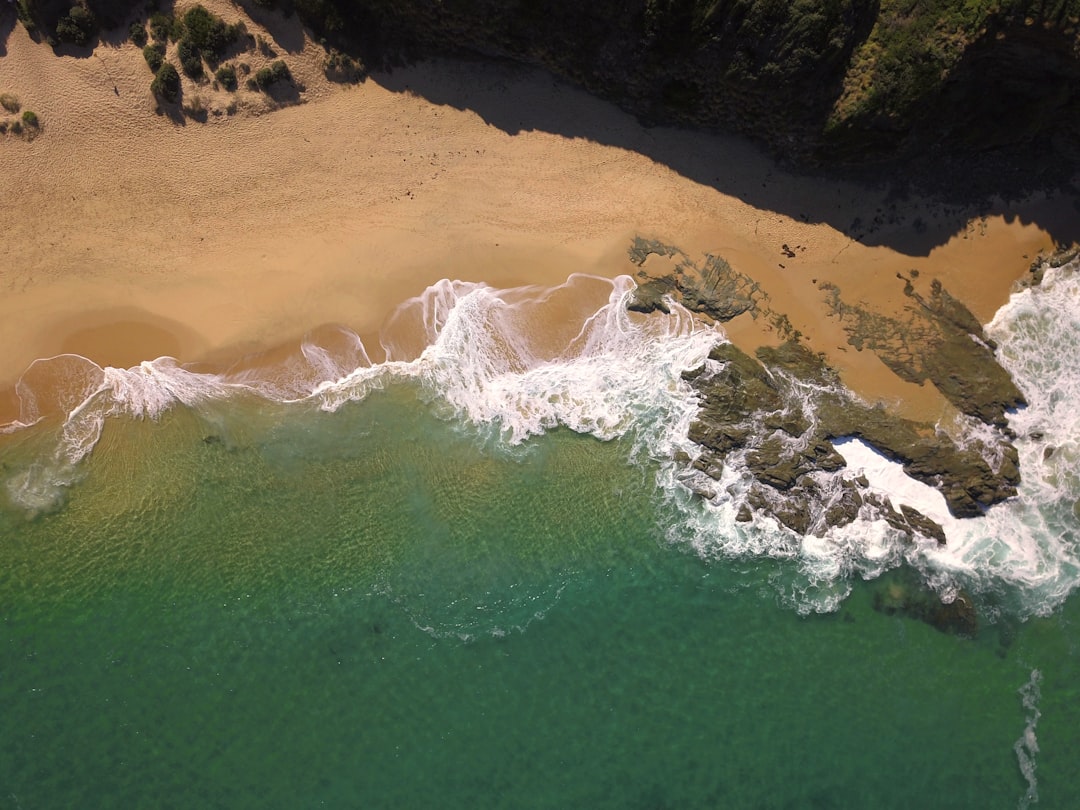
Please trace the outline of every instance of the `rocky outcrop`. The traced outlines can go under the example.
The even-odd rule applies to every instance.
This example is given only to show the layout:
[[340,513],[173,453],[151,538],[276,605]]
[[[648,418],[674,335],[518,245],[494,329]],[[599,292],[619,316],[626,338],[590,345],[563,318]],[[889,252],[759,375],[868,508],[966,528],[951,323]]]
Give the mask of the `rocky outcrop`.
[[[909,506],[896,507],[859,477],[839,475],[846,463],[832,442],[856,437],[901,466],[909,476],[941,491],[954,517],[980,516],[988,506],[1015,495],[1020,479],[1018,455],[1002,429],[993,465],[974,447],[961,446],[932,426],[901,418],[885,408],[867,405],[849,393],[822,357],[807,349],[790,329],[780,346],[759,348],[753,358],[728,342],[715,346],[704,365],[683,375],[698,393],[700,406],[688,437],[703,448],[692,467],[717,483],[749,478],[738,520],[750,520],[754,513],[766,514],[797,533],[820,533],[862,517],[880,517],[905,534],[946,542],[941,526]],[[1024,403],[1007,373],[995,361],[990,344],[974,316],[937,283],[931,283],[929,296],[922,296],[906,281],[911,317],[903,321],[845,306],[836,287],[825,290],[857,349],[874,351],[903,378],[918,382],[931,381],[964,412],[998,427],[1005,426],[1005,410]],[[640,285],[627,306],[638,311],[668,311],[672,302],[722,322],[745,312],[780,323],[765,292],[719,257],[709,255],[698,265],[674,247],[638,238],[630,249],[631,260],[642,267],[652,254],[675,260],[670,272],[640,274]],[[706,485],[701,494],[716,494]]]
[[873,350],[891,370],[903,379],[918,384],[930,381],[961,412],[998,427],[1006,427],[1005,412],[1025,405],[1024,398],[1007,373],[997,362],[993,353],[996,347],[967,308],[947,292],[937,280],[932,281],[930,296],[919,295],[909,278],[901,277],[905,284],[905,293],[912,303],[906,308],[905,319],[875,313],[842,301],[839,288],[833,285],[822,285],[833,313],[845,327],[851,345],[860,350]]
[[852,437],[861,439],[887,457],[902,464],[908,475],[940,490],[955,517],[982,515],[985,507],[1015,494],[1019,478],[1014,451],[1009,445],[997,470],[977,452],[959,446],[946,435],[858,401],[844,390],[831,368],[798,343],[788,342],[777,348],[762,348],[755,359],[728,342],[715,347],[705,365],[684,375],[699,394],[701,407],[688,436],[705,449],[693,465],[714,480],[723,480],[727,464],[754,477],[746,500],[754,510],[770,515],[797,533],[821,532],[832,526],[844,526],[868,510],[900,530],[944,542],[945,534],[939,525],[910,507],[894,508],[888,500],[868,490],[866,482],[856,477],[822,479],[817,473],[835,473],[846,465],[832,441]]
[[646,313],[654,311],[669,312],[664,299],[671,297],[693,311],[707,315],[714,320],[723,322],[755,309],[760,301],[766,297],[759,284],[749,277],[734,270],[729,263],[719,256],[707,255],[700,266],[694,263],[681,250],[654,240],[647,240],[637,236],[629,250],[630,260],[637,265],[642,267],[650,255],[657,255],[676,260],[677,264],[673,272],[661,275],[639,274],[640,282],[628,305],[631,310]]

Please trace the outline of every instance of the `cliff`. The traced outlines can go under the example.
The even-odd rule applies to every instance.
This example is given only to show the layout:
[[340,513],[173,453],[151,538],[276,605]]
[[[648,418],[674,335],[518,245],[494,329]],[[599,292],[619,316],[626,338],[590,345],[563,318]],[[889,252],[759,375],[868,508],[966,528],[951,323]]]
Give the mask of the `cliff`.
[[[242,5],[279,8],[288,15],[295,13],[323,40],[364,57],[371,65],[441,54],[497,56],[542,66],[651,121],[694,125],[745,133],[769,145],[778,154],[800,164],[843,164],[975,155],[997,150],[1036,159],[1023,169],[1067,179],[1080,161],[1080,0],[636,0],[323,0],[238,0]],[[14,4],[23,23],[53,43],[89,44],[101,28],[115,28],[145,13],[143,4],[125,0],[18,0]]]

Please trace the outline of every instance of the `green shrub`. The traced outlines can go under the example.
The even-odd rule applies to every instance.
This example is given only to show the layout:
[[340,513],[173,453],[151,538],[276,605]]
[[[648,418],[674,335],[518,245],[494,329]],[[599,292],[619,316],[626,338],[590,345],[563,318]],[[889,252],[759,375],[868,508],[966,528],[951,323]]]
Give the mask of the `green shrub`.
[[237,90],[238,84],[237,76],[235,68],[231,65],[223,65],[215,72],[215,78],[225,90],[232,92]]
[[160,42],[155,42],[144,47],[142,52],[145,60],[152,71],[156,73],[163,63],[166,49],[164,44]]
[[135,21],[131,23],[129,30],[129,37],[133,44],[141,48],[147,44],[148,39],[145,24],[140,21]]
[[87,45],[98,32],[98,23],[93,13],[83,6],[76,5],[71,7],[67,15],[60,18],[56,25],[56,35],[59,40],[81,46]]
[[18,98],[12,94],[8,93],[0,94],[0,107],[2,107],[10,113],[18,113],[21,108]]
[[340,82],[358,82],[365,76],[365,68],[361,61],[336,49],[331,49],[324,61],[324,73],[329,80]]
[[36,21],[34,20],[32,11],[30,5],[30,0],[17,0],[16,7],[17,17],[23,24],[28,33],[33,34],[37,29]]
[[274,83],[290,79],[291,75],[287,66],[283,61],[277,60],[269,66],[261,68],[256,72],[254,80],[258,89],[265,91]]
[[212,58],[219,59],[229,45],[236,41],[241,33],[245,30],[242,24],[228,25],[220,18],[208,11],[200,4],[186,11],[183,20],[186,36],[196,48]]
[[164,42],[168,40],[177,41],[183,36],[184,30],[182,21],[178,18],[167,15],[161,12],[155,12],[149,19],[151,37],[158,42]]
[[177,53],[183,72],[191,78],[196,79],[203,75],[202,57],[198,48],[186,37],[179,41]]
[[151,85],[152,92],[161,99],[174,103],[179,97],[180,89],[180,80],[179,75],[171,63],[166,61],[159,68]]
[[38,117],[32,110],[25,110],[22,114],[22,121],[25,126],[30,128],[37,129],[40,125]]

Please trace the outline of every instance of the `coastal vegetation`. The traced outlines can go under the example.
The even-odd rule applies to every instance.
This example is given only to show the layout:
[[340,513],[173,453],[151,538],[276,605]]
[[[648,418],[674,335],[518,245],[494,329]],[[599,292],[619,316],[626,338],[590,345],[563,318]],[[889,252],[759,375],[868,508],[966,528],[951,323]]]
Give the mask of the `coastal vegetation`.
[[141,48],[145,46],[148,41],[148,37],[146,29],[145,22],[141,21],[133,21],[129,28],[129,38],[134,45]]
[[274,84],[291,79],[291,75],[285,62],[281,60],[277,60],[269,66],[261,68],[256,72],[253,81],[255,87],[265,92]]
[[[568,0],[444,0],[239,0],[240,4],[296,15],[328,49],[324,73],[335,81],[355,81],[367,68],[436,55],[477,53],[520,60],[542,66],[651,121],[690,124],[745,132],[798,162],[859,162],[935,154],[977,153],[1003,147],[1052,154],[1074,166],[1080,158],[1080,0],[688,0],[604,0],[583,4]],[[136,45],[146,36],[141,4],[128,0],[16,0],[17,13],[27,29],[51,43],[92,44],[101,28],[129,24]],[[200,81],[246,33],[241,24],[230,25],[200,5],[156,10],[146,20],[154,43],[176,42],[178,65],[188,77]],[[261,91],[282,77],[263,73],[252,79]],[[264,40],[259,51],[269,60],[278,56]]]
[[181,87],[179,74],[171,63],[166,61],[159,68],[151,85],[151,91],[159,98],[168,102],[176,102],[179,97]]
[[151,70],[156,73],[158,69],[162,66],[165,57],[166,49],[163,43],[159,42],[154,42],[145,46],[142,51],[144,58]]
[[40,132],[41,124],[38,115],[30,109],[23,109],[21,102],[16,95],[4,91],[0,96],[0,107],[10,116],[0,116],[0,135],[14,134],[31,140]]
[[230,64],[220,66],[215,73],[215,80],[226,90],[231,92],[236,90],[238,86],[237,74],[235,68]]

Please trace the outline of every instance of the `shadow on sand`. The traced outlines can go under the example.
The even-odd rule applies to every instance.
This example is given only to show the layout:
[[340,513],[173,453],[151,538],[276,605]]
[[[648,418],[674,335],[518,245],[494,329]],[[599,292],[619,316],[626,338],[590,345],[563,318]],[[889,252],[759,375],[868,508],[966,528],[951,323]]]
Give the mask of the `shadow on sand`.
[[17,18],[13,7],[4,7],[0,9],[0,57],[6,56],[7,52],[7,40],[14,28]]
[[[490,125],[512,135],[525,131],[542,131],[573,139],[580,138],[640,153],[694,181],[762,209],[810,223],[824,223],[868,246],[885,246],[911,256],[924,256],[985,216],[1037,224],[1059,243],[1080,242],[1080,178],[1062,165],[1048,183],[1046,172],[1032,174],[1036,181],[1026,188],[995,187],[970,179],[975,170],[965,165],[892,167],[830,172],[788,168],[746,138],[671,127],[645,126],[634,117],[541,70],[509,62],[485,62],[483,71],[466,62],[437,60],[372,75],[372,80],[395,92],[415,94],[431,102],[475,113]],[[995,178],[994,156],[988,154],[977,169]],[[934,177],[932,185],[911,178]]]

